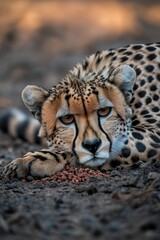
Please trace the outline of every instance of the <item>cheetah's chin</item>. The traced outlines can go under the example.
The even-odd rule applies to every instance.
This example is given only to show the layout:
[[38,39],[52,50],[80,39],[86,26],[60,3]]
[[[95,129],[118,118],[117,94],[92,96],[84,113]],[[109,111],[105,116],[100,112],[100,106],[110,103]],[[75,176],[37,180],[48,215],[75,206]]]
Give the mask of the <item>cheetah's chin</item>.
[[101,158],[95,157],[89,160],[84,163],[83,164],[88,167],[97,167],[103,165],[106,161],[108,159],[104,158]]

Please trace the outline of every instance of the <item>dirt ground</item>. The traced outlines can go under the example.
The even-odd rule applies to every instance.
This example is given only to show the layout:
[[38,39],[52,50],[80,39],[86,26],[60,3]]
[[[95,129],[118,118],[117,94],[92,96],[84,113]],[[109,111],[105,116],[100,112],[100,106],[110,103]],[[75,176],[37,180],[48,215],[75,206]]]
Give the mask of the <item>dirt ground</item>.
[[[160,214],[160,160],[142,167],[131,167],[125,170],[117,169],[110,172],[107,177],[92,177],[83,183],[75,184],[68,182],[58,182],[51,179],[45,179],[27,182],[28,181],[11,180],[4,178],[2,173],[4,165],[29,151],[38,150],[40,146],[25,143],[20,140],[14,140],[0,132],[0,240],[10,240],[41,239],[45,240],[72,239],[82,240],[103,239],[113,239],[160,240],[160,228],[159,224]],[[14,4],[10,5],[8,1],[0,1],[0,108],[15,106],[25,109],[19,97],[22,89],[28,84],[36,84],[48,88],[57,83],[73,65],[80,61],[87,55],[98,50],[125,45],[130,43],[160,41],[160,6],[159,1],[145,1],[141,0],[133,1],[118,0],[110,1],[40,1],[14,0]]]
[[130,168],[126,170],[117,169],[110,172],[109,177],[92,177],[88,180],[79,184],[73,184],[69,182],[59,182],[52,180],[38,180],[29,182],[16,180],[10,180],[3,177],[2,172],[3,167],[6,163],[30,150],[38,149],[38,145],[30,147],[28,144],[24,143],[19,140],[13,141],[1,134],[3,141],[0,145],[0,203],[0,236],[2,240],[43,239],[87,239],[137,239],[135,240],[149,239],[158,240],[160,235],[159,219],[160,217],[160,162],[156,162],[142,168]]

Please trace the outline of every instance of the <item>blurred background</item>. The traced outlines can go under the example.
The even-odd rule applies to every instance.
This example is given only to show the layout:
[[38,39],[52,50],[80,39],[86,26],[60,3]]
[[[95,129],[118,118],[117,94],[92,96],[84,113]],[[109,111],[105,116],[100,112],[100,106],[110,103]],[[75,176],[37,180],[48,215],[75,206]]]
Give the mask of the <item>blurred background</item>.
[[117,47],[132,43],[151,42],[160,40],[160,0],[107,0],[47,0],[0,0],[0,107],[15,106],[23,108],[23,104],[21,100],[21,90],[28,84],[35,84],[49,88],[56,83],[77,63],[82,61],[86,55],[89,55],[98,50],[103,50],[109,48]]

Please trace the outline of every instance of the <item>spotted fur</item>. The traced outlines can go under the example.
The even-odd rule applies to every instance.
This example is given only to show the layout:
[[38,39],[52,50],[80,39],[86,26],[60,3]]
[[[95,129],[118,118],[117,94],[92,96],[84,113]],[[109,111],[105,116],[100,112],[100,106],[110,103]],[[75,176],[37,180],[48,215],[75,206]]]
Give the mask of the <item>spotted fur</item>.
[[[50,153],[50,156],[55,152],[61,155],[63,153],[70,153],[74,155],[74,161],[81,165],[92,167],[97,167],[101,166],[105,169],[119,165],[128,166],[141,162],[145,162],[159,158],[160,150],[160,112],[159,108],[160,104],[160,43],[153,44],[138,44],[125,47],[98,52],[86,58],[82,64],[78,64],[57,86],[53,86],[49,91],[39,87],[31,85],[26,87],[22,93],[22,98],[25,104],[34,115],[40,122],[40,127],[39,136],[43,138],[47,139]],[[38,152],[34,161],[43,161],[43,166],[38,162],[36,167],[31,172],[33,176],[36,175],[36,168],[45,169],[45,161],[40,160]],[[6,166],[5,173],[9,169],[9,175],[15,172],[12,161],[11,165]],[[24,157],[22,161],[18,160],[14,160],[18,167],[24,168]],[[51,175],[55,173],[44,170],[46,176]],[[55,156],[52,160],[50,166],[55,163]],[[39,174],[41,178],[44,174]],[[46,162],[49,158],[46,156]],[[60,164],[57,161],[56,165]]]

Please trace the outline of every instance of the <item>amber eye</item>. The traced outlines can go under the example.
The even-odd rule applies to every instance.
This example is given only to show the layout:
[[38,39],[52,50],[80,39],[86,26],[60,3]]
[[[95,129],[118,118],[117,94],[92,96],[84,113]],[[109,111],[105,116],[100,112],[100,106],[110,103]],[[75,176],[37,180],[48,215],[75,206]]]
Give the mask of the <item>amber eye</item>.
[[97,114],[101,117],[106,117],[108,114],[109,116],[109,114],[111,111],[111,107],[104,107],[106,108],[101,108],[97,110]]
[[70,123],[74,122],[74,116],[69,114],[64,116],[63,116],[58,119],[62,122],[62,123],[67,125],[68,124],[72,124]]

